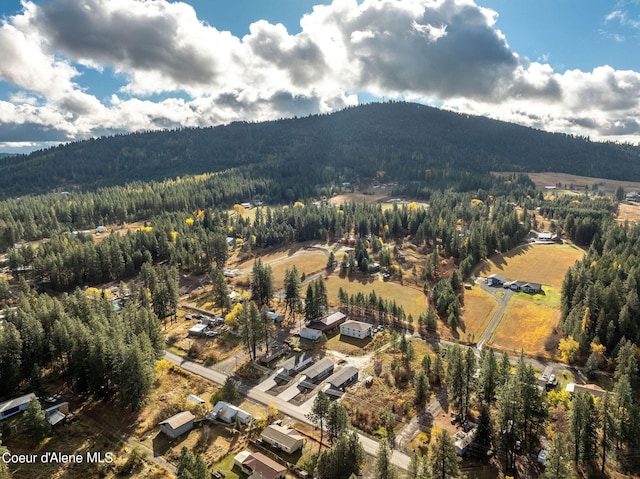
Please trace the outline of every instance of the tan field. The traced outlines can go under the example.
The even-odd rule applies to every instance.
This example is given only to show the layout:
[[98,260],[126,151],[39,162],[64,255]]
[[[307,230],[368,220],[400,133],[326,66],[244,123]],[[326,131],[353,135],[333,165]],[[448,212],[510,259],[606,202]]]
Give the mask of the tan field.
[[[271,266],[274,280],[274,286],[276,290],[284,288],[284,278],[286,270],[291,268],[295,265],[299,274],[305,273],[306,276],[323,271],[327,264],[330,248],[317,245],[317,243],[308,242],[299,244],[287,249],[283,249],[264,255],[260,257],[263,263]],[[255,260],[254,258],[240,262],[230,262],[229,268],[238,268],[241,272],[240,278],[249,279]]]
[[[589,190],[592,190],[593,185],[598,185],[598,190],[613,194],[618,186],[622,186],[627,191],[640,190],[640,182],[624,181],[590,177],[551,172],[536,173],[528,172],[527,174],[539,189],[548,186],[555,186],[558,182],[564,186],[573,184],[575,189],[584,189],[584,185],[589,186]],[[507,175],[512,173],[504,172],[493,172],[497,175]]]
[[492,296],[478,287],[474,287],[473,289],[464,291],[464,306],[462,312],[461,330],[465,336],[474,339],[478,339],[482,334],[498,309],[498,303]]
[[574,245],[566,244],[552,244],[548,245],[526,245],[518,247],[505,254],[496,255],[482,263],[477,270],[477,276],[488,276],[492,274],[498,274],[504,276],[509,280],[521,280],[534,282],[559,288],[562,284],[567,269],[584,256],[584,250]]
[[618,207],[618,214],[616,218],[616,222],[624,223],[625,221],[634,222],[640,221],[640,204],[620,203]]
[[416,321],[418,316],[426,312],[427,300],[422,290],[408,285],[409,281],[405,281],[405,285],[401,285],[395,282],[385,282],[381,280],[376,276],[369,278],[362,278],[352,279],[339,277],[336,272],[327,279],[326,284],[330,302],[334,304],[338,304],[338,292],[341,287],[351,295],[360,292],[367,295],[372,291],[375,291],[376,295],[386,300],[395,300],[397,304],[402,306],[407,316],[411,314]]
[[[511,298],[505,310],[500,323],[488,341],[488,345],[494,348],[505,351],[511,354],[518,354],[522,348],[526,354],[555,358],[556,352],[554,338],[556,336],[555,329],[560,318],[560,313],[557,307],[552,307],[542,304],[537,304],[527,295],[521,293]],[[554,345],[550,351],[545,348],[548,344]]]

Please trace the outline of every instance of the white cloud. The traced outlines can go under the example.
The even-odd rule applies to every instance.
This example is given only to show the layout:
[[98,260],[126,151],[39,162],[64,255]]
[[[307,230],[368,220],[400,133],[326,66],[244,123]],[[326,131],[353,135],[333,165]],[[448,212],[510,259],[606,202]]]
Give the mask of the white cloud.
[[[32,140],[73,139],[109,132],[132,131],[167,127],[212,125],[240,119],[259,120],[337,110],[357,103],[356,91],[381,96],[414,99],[546,129],[575,132],[595,137],[626,138],[638,133],[640,74],[632,71],[617,71],[605,65],[588,72],[577,70],[556,73],[545,58],[532,63],[511,50],[504,35],[495,26],[497,12],[477,6],[472,0],[334,0],[330,5],[317,6],[300,20],[301,32],[292,36],[283,25],[259,21],[250,25],[248,34],[239,38],[200,21],[191,5],[161,0],[52,0],[38,5],[25,1],[23,12],[5,20],[0,29],[0,77],[20,90],[0,105],[0,132],[0,142],[13,131],[18,142],[32,131]],[[103,101],[85,91],[80,66],[113,73],[126,84]],[[622,8],[611,12],[605,23],[634,24]]]

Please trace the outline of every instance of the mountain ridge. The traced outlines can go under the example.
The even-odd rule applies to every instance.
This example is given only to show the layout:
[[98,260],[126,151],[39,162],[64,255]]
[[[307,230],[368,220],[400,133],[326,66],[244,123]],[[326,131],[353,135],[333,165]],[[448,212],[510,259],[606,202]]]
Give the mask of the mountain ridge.
[[5,157],[0,165],[0,198],[72,188],[85,190],[137,181],[153,181],[250,165],[271,164],[284,171],[327,167],[342,175],[369,177],[383,169],[391,179],[425,179],[424,170],[439,168],[481,173],[492,171],[555,171],[593,177],[640,180],[640,148],[629,145],[593,142],[586,138],[548,132],[483,117],[457,113],[412,103],[393,102],[364,104],[329,114],[276,120],[258,123],[235,122],[222,126],[136,133],[85,140],[17,156]]

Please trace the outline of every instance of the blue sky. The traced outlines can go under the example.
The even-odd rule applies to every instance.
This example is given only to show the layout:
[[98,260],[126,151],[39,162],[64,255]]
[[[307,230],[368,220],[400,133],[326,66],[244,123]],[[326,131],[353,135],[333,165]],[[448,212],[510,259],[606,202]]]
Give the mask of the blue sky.
[[238,0],[231,2],[204,0],[36,0],[32,1],[2,0],[0,8],[0,152],[23,152],[61,142],[113,133],[185,126],[208,126],[238,120],[253,121],[331,111],[377,99],[405,99],[553,131],[568,132],[606,140],[640,143],[640,2],[636,0],[432,0]]

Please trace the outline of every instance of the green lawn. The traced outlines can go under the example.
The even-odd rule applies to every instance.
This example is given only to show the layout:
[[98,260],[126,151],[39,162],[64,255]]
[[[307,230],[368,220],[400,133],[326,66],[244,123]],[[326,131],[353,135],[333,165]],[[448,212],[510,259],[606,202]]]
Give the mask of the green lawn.
[[542,306],[546,306],[552,308],[559,308],[561,300],[561,293],[560,289],[548,286],[543,286],[543,290],[544,294],[537,294],[517,293],[516,297],[524,300],[529,301]]
[[239,479],[246,476],[243,474],[238,474],[239,471],[237,467],[234,470],[234,458],[235,454],[227,454],[223,460],[212,466],[211,471],[219,470],[226,474],[225,479]]

